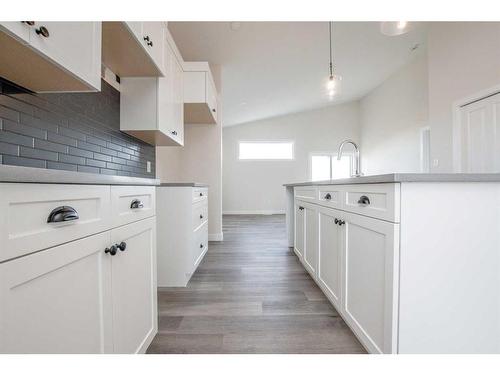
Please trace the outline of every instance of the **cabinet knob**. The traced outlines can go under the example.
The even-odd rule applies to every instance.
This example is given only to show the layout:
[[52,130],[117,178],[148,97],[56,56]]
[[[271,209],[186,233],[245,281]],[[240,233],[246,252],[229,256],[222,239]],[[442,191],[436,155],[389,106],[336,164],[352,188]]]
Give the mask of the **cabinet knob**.
[[203,219],[203,215],[200,214],[200,219]]
[[203,195],[203,193],[200,192],[199,195],[201,198]]
[[301,210],[301,211],[305,209],[303,208],[305,207],[299,206],[299,210]]
[[203,248],[203,244],[200,244],[200,248]]
[[50,36],[49,32],[47,28],[43,26],[40,26],[39,28],[35,30],[36,34],[40,35],[46,38],[48,38]]
[[35,22],[33,21],[23,21],[21,22],[29,26],[34,26],[35,24]]
[[341,226],[345,224],[345,221],[343,220],[339,220],[338,223],[339,226]]
[[131,203],[130,208],[132,209],[136,209],[143,208],[144,206],[142,202],[138,199],[134,199]]
[[336,217],[334,220],[335,225],[336,224],[340,223],[339,222],[339,221]]
[[51,211],[47,219],[47,223],[54,223],[70,221],[79,219],[79,216],[77,211],[73,208],[69,206],[60,206]]
[[215,114],[216,110],[215,107],[214,109],[213,107],[212,112],[214,112]]
[[153,42],[151,41],[146,43],[148,44],[147,45],[152,47],[153,46]]
[[110,247],[105,249],[105,253],[109,253],[110,255],[115,256],[117,252],[117,249],[115,245],[114,245]]
[[329,200],[331,199],[331,195],[332,194],[328,193],[324,196],[324,199]]
[[171,131],[172,136],[173,135],[177,135],[178,134],[177,131]]
[[365,206],[370,204],[370,199],[366,196],[364,195],[360,197],[357,203],[361,205]]
[[150,41],[150,37],[149,36],[145,36],[143,37],[144,41],[150,42],[148,41]]
[[122,241],[120,244],[115,245],[116,247],[122,251],[125,251],[126,247],[127,246],[125,242]]

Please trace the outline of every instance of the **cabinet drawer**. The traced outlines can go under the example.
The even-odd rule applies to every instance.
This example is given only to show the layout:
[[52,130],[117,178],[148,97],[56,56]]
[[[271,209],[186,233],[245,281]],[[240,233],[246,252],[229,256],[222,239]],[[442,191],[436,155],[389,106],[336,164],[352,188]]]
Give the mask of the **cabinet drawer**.
[[343,204],[343,210],[393,222],[399,222],[400,216],[400,184],[360,184],[358,185],[346,185],[342,186],[344,191]]
[[319,186],[317,192],[317,198],[318,204],[329,207],[334,208],[341,208],[342,203],[342,199],[343,193],[339,185],[335,185],[331,186]]
[[202,259],[204,255],[208,248],[208,223],[204,223],[197,231],[194,236],[193,253],[193,272],[195,271]]
[[[106,230],[110,227],[110,186],[47,185],[43,184],[0,184],[0,233],[0,261],[2,261],[51,247]],[[61,213],[53,218],[54,222],[48,222],[49,216],[55,209],[63,206],[68,208],[65,213]],[[77,216],[70,215],[72,209]]]
[[197,202],[208,199],[208,188],[193,188],[193,202]]
[[193,231],[197,231],[200,227],[202,225],[208,220],[208,205],[206,200],[200,202],[193,205],[193,215],[192,219],[193,223]]
[[316,200],[318,188],[314,186],[309,186],[305,187],[295,187],[294,190],[294,194],[295,198],[306,201],[314,202]]
[[155,215],[155,186],[111,186],[111,203],[112,223],[113,227],[124,225],[136,221]]

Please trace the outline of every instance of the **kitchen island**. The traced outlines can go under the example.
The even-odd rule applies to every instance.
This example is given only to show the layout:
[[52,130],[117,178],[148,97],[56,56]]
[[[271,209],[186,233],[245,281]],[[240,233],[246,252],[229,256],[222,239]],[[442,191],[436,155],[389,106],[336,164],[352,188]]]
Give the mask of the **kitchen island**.
[[500,174],[388,174],[318,182],[303,182],[286,184],[288,242],[303,265],[369,352],[376,353],[500,353]]

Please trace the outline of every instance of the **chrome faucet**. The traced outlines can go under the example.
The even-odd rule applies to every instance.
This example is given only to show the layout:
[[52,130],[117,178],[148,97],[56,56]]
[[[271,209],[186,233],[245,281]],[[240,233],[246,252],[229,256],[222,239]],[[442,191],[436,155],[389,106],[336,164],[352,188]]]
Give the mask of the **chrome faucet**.
[[351,177],[358,177],[362,176],[361,169],[360,153],[358,145],[353,141],[349,139],[347,139],[342,142],[339,147],[338,154],[338,160],[341,160],[342,155],[344,146],[349,143],[352,144],[355,150],[355,155],[354,153],[355,161],[355,170],[353,175],[351,171]]

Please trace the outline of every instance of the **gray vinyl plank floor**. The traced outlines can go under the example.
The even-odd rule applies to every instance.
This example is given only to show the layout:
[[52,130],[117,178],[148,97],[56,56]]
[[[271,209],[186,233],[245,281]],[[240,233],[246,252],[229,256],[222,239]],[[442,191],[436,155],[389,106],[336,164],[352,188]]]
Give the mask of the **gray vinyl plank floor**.
[[257,215],[224,215],[223,220],[224,242],[210,242],[208,252],[186,288],[160,288],[158,292],[159,331],[148,349],[147,353],[298,353],[340,353],[349,354],[366,352],[354,335],[305,270],[291,250],[287,247],[284,215],[261,216]]

